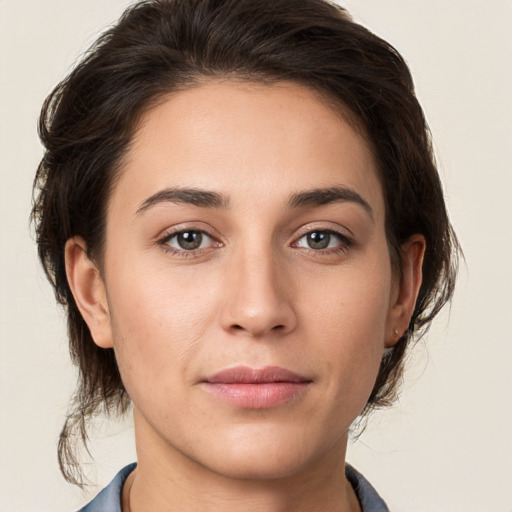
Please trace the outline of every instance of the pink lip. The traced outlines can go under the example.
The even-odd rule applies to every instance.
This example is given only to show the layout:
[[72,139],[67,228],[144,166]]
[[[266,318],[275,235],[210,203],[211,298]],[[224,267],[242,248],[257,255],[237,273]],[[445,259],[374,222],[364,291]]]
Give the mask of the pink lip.
[[305,391],[312,381],[295,373],[280,367],[271,366],[260,369],[239,366],[234,368],[230,368],[217,373],[204,379],[201,383],[206,390],[222,400],[238,407],[250,409],[264,409],[278,406],[290,401]]

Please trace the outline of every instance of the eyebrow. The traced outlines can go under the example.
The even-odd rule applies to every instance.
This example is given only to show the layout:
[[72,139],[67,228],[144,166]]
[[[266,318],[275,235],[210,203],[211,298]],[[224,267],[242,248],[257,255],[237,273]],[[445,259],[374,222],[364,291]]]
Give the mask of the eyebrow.
[[294,209],[304,207],[316,207],[338,202],[348,202],[355,203],[361,206],[365,209],[372,219],[374,219],[373,209],[370,205],[362,196],[352,189],[341,186],[334,186],[336,187],[321,188],[297,193],[292,195],[288,202],[288,207]]
[[147,198],[137,210],[137,215],[141,214],[153,206],[160,203],[175,203],[190,204],[196,206],[210,208],[229,208],[229,198],[219,193],[193,188],[182,188],[176,187],[174,188],[167,188],[158,192]]
[[[229,197],[217,192],[194,188],[186,188],[174,187],[161,190],[146,199],[138,209],[136,213],[138,215],[143,213],[150,208],[160,203],[167,203],[190,204],[196,206],[207,208],[227,209],[230,205],[230,201]],[[362,198],[360,194],[349,188],[341,186],[321,188],[299,192],[292,195],[289,199],[287,203],[288,208],[293,209],[308,207],[317,207],[337,202],[351,202],[362,206],[373,220],[373,210],[368,202]]]

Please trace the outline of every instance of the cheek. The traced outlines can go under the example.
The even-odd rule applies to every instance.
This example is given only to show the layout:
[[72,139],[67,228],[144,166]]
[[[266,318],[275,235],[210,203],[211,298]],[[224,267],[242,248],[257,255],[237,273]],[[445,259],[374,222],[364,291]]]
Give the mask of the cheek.
[[197,283],[183,272],[170,273],[168,269],[164,269],[146,264],[138,265],[133,261],[128,272],[121,267],[117,267],[108,283],[110,312],[115,350],[122,378],[132,399],[137,392],[131,383],[143,383],[147,390],[155,384],[173,386],[187,379],[188,363],[200,348],[200,342],[215,312],[213,291],[216,287],[204,277]]
[[336,333],[343,333],[347,338],[373,341],[376,336],[381,342],[390,308],[391,278],[391,268],[389,263],[386,259],[368,258],[362,264],[348,265],[342,269],[337,269],[331,276],[327,275],[321,279],[321,286],[304,283],[303,290],[300,294],[305,300],[303,307],[303,315],[307,317],[316,316],[319,332],[331,337]]
[[387,262],[376,259],[367,264],[346,269],[333,278],[324,280],[322,288],[311,286],[312,292],[306,295],[307,300],[303,305],[303,317],[307,318],[307,338],[319,340],[313,357],[322,357],[325,364],[326,374],[330,376],[333,393],[337,394],[339,400],[347,400],[347,392],[357,408],[362,396],[365,401],[374,385],[382,357],[390,304],[391,270]]

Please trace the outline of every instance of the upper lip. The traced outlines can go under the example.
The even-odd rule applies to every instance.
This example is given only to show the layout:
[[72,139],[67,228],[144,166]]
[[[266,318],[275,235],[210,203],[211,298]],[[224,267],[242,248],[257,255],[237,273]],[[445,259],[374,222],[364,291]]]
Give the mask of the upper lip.
[[282,382],[294,382],[298,383],[305,382],[311,382],[311,380],[292,371],[276,366],[269,366],[259,369],[243,366],[238,366],[222,370],[205,378],[203,382],[214,384],[258,384]]

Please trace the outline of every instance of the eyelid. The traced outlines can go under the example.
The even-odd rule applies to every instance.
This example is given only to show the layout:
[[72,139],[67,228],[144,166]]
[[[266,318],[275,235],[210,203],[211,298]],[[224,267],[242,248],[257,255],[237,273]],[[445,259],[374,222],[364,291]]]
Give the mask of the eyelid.
[[353,232],[349,228],[328,222],[329,223],[310,223],[306,225],[302,226],[297,230],[293,236],[293,238],[295,241],[308,234],[316,231],[321,232],[328,232],[337,235],[346,240],[350,240],[355,244],[354,236]]
[[[212,243],[215,239],[207,233],[203,231],[194,229],[187,229],[183,230],[180,230],[176,232],[170,234],[162,240],[162,243],[166,244],[173,248],[174,250],[179,251],[188,252],[192,252],[195,250],[202,250],[207,247],[199,247],[196,249],[186,249],[172,246],[170,242],[178,238],[180,234],[193,232],[196,233],[200,233],[202,237],[210,240],[208,245]],[[202,244],[204,241],[202,239]]]
[[159,243],[166,239],[168,239],[177,234],[188,231],[195,231],[200,232],[222,243],[220,233],[219,235],[218,231],[211,226],[203,222],[196,222],[192,221],[178,224],[167,228],[161,231],[154,239]]

